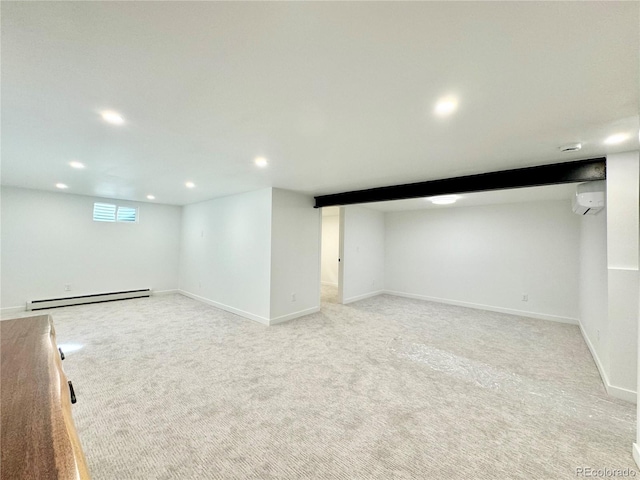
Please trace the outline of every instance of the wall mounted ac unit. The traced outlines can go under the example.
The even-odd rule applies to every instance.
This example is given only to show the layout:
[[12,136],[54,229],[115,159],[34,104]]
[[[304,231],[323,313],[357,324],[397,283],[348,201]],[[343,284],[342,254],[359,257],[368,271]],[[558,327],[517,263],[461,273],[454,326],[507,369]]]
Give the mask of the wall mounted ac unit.
[[592,182],[588,182],[577,185],[576,192],[572,202],[573,212],[580,215],[587,215],[596,214],[605,207],[606,189],[606,181],[594,181]]

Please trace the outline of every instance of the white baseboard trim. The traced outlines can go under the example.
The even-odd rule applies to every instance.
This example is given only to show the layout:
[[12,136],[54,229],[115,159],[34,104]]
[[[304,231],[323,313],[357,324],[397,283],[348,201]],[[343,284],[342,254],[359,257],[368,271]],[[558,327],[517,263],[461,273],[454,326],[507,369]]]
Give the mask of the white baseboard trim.
[[304,316],[315,313],[320,311],[320,306],[307,309],[295,312],[285,315],[274,318],[269,321],[269,325],[274,325],[282,323]]
[[640,468],[640,448],[638,444],[639,443],[634,443],[633,446],[632,454],[635,461],[639,468]]
[[361,300],[379,295],[385,293],[385,291],[383,290],[379,290],[377,291],[371,292],[352,297],[347,298],[343,300],[342,304],[347,304],[355,302]]
[[324,285],[338,287],[338,283],[337,283],[322,281],[321,284]]
[[461,301],[432,297],[416,294],[386,290],[381,293],[397,296],[446,304],[502,313],[532,318],[552,321],[562,323],[578,325],[579,321],[575,318],[565,317],[528,311],[519,310]]
[[612,385],[605,385],[607,393],[613,397],[635,404],[637,403],[637,393],[634,391]]
[[307,315],[320,311],[320,307],[314,307],[284,315],[270,320],[267,318],[226,305],[184,290],[176,290],[175,293],[177,293],[220,309],[234,314],[260,323],[268,326],[282,323]]
[[264,325],[269,325],[269,319],[226,305],[192,293],[187,291],[182,290],[178,290],[178,293],[193,299],[207,304],[228,312],[260,323]]
[[611,385],[608,376],[592,343],[581,323],[579,323],[579,327],[584,340],[593,358],[601,377],[605,389],[610,396],[624,400],[633,403],[637,403],[637,396],[636,392],[624,388]]
[[26,311],[26,305],[24,306],[8,307],[0,308],[0,315],[6,315],[21,312]]
[[584,340],[593,358],[600,375],[603,383],[608,393],[609,391],[609,382],[608,377],[595,348],[583,327],[580,322],[579,327]]
[[161,290],[155,291],[157,290],[152,290],[152,295],[156,296],[165,295],[176,294],[180,293],[180,290],[178,289],[172,289],[168,290]]

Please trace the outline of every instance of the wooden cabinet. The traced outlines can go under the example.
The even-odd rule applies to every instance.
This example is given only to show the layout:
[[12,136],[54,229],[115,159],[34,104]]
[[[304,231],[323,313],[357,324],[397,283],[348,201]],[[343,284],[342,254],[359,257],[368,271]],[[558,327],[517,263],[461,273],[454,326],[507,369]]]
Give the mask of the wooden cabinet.
[[45,480],[90,479],[84,456],[76,431],[71,412],[72,404],[72,387],[63,370],[61,355],[56,343],[54,326],[50,314],[0,321],[0,388],[0,413],[1,419],[0,442],[1,457],[0,480],[41,479]]

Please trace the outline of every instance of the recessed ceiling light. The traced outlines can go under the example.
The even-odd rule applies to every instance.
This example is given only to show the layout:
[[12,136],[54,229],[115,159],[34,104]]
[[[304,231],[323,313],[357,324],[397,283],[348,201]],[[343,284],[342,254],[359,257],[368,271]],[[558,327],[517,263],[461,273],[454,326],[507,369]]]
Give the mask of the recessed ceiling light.
[[195,186],[195,184],[193,182],[189,181],[185,183],[185,186],[188,188],[194,188]]
[[257,157],[254,161],[255,164],[259,167],[263,168],[267,166],[268,165],[268,161],[266,158],[262,157]]
[[78,169],[84,169],[85,167],[85,165],[80,162],[76,161],[73,161],[68,164],[73,168]]
[[65,184],[61,183],[57,183],[55,186],[60,189],[66,189],[69,187]]
[[455,203],[460,197],[456,195],[446,195],[442,196],[438,196],[429,198],[426,199],[437,205],[446,205]]
[[619,134],[614,134],[608,137],[604,140],[604,143],[610,145],[622,143],[630,137],[631,136],[625,133],[617,133]]
[[564,145],[560,147],[560,151],[564,153],[567,152],[572,152],[579,151],[582,147],[581,143],[572,143],[574,144],[570,144]]
[[154,200],[156,197],[153,195],[147,195],[146,198],[150,200]]
[[122,116],[118,113],[114,111],[105,111],[101,112],[102,119],[106,121],[106,122],[117,125],[120,125],[124,123],[124,120]]
[[450,114],[456,110],[458,105],[458,101],[453,97],[448,97],[440,99],[437,103],[434,110],[437,115],[445,116]]

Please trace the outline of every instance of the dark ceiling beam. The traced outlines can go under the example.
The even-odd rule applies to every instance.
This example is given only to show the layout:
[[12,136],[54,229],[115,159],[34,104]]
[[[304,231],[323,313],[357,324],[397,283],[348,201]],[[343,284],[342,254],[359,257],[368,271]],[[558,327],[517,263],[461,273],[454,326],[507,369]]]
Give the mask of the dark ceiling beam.
[[428,197],[450,194],[457,194],[568,183],[602,180],[606,179],[606,161],[605,157],[493,172],[452,178],[383,187],[325,195],[315,197],[315,208],[405,199]]

